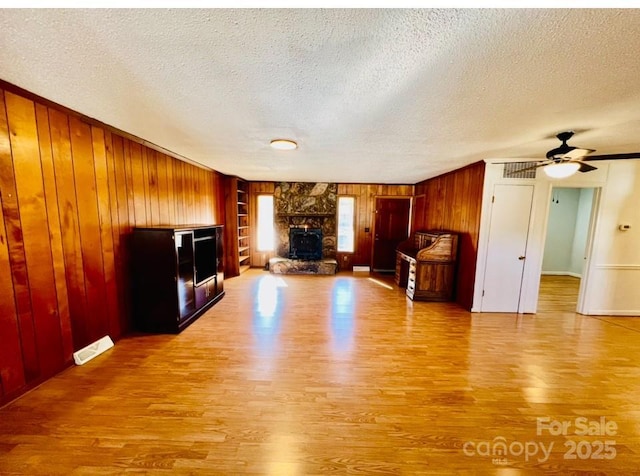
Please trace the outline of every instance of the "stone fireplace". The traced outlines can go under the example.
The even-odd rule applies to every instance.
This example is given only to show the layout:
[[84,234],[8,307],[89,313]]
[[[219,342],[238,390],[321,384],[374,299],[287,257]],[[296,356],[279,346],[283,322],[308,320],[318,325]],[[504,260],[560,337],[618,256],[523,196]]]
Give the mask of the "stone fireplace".
[[[337,232],[337,184],[331,183],[281,182],[275,185],[274,196],[276,243],[276,249],[278,257],[269,262],[273,272],[273,265],[277,265],[278,272],[292,272],[312,274],[334,274],[337,267],[336,254]],[[310,230],[317,230],[317,235],[322,236],[322,256],[313,260],[306,260],[299,257],[290,255],[291,250],[290,241],[293,229],[294,234]],[[327,265],[331,272],[327,273],[322,271]],[[284,270],[285,265],[289,271]]]
[[323,258],[336,258],[337,226],[336,220],[337,204],[337,184],[329,183],[281,182],[276,185],[274,192],[275,220],[277,247],[277,254],[281,257],[288,257],[290,233],[290,228],[318,228],[322,230],[322,240]]

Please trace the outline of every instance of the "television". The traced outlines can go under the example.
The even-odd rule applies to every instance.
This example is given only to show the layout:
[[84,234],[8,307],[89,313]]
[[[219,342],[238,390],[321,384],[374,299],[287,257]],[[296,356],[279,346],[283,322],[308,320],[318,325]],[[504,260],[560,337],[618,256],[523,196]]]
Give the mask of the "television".
[[203,237],[198,237],[194,239],[194,257],[195,279],[195,285],[197,286],[215,276],[217,271],[216,242],[215,236],[205,236]]
[[322,230],[319,228],[291,228],[289,235],[289,259],[312,260],[321,260],[323,248],[322,243]]

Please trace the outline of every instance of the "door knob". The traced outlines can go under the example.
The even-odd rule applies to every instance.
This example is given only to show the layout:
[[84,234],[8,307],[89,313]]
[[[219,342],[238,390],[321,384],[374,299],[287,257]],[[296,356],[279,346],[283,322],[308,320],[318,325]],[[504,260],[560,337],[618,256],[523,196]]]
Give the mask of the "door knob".
[[523,260],[527,257],[524,256],[519,256],[518,260]]

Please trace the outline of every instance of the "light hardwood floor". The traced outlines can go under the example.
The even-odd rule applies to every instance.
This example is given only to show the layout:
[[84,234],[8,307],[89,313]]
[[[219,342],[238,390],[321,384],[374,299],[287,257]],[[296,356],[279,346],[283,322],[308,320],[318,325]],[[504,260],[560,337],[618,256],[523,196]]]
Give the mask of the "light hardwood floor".
[[[0,411],[0,474],[102,475],[127,473],[305,475],[318,474],[562,474],[594,470],[600,474],[633,474],[640,465],[640,326],[634,318],[593,318],[570,313],[542,312],[536,315],[471,314],[450,303],[410,302],[386,277],[374,282],[365,276],[273,276],[257,269],[226,282],[226,297],[180,335],[154,335],[125,337],[112,350],[81,367],[71,368]],[[614,435],[579,436],[581,418],[593,423],[603,418],[618,425]],[[537,431],[537,420],[569,422],[563,435]],[[506,454],[491,454],[500,442],[506,443]],[[545,460],[540,444],[552,450]]]
[[538,312],[568,312],[572,313],[576,310],[581,279],[572,276],[558,275],[542,275],[540,281],[538,308]]

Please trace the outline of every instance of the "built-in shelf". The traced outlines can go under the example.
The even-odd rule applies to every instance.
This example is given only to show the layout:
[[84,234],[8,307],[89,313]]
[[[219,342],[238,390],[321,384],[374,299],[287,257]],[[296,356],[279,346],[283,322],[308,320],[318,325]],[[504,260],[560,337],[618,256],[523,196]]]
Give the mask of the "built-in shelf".
[[225,184],[226,214],[227,224],[226,239],[229,244],[229,250],[227,260],[228,265],[226,271],[229,277],[238,275],[250,267],[251,263],[250,224],[250,198],[247,182],[237,177],[227,177]]

